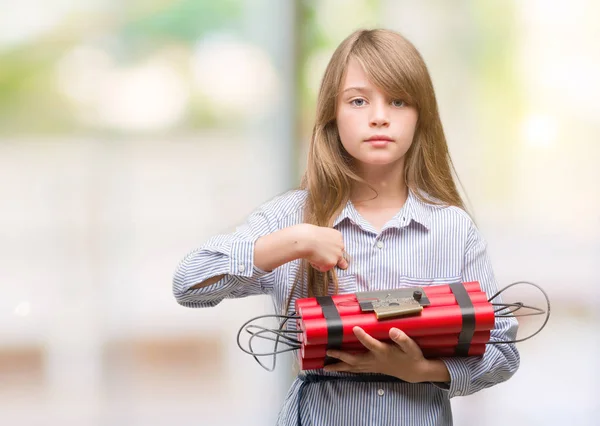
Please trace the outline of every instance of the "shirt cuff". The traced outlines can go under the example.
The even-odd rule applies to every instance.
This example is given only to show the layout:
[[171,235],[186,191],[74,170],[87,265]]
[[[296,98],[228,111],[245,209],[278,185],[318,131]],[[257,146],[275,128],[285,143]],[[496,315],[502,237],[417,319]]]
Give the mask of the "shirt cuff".
[[254,253],[255,241],[236,241],[232,243],[230,254],[230,262],[229,266],[231,275],[248,278],[252,278],[260,282],[262,287],[272,287],[272,283],[266,278],[274,276],[274,271],[265,271],[254,265]]
[[189,290],[187,296],[210,294],[219,298],[225,297],[231,293],[241,284],[248,281],[243,278],[251,278],[262,284],[270,282],[267,278],[275,274],[272,272],[264,271],[254,265],[254,241],[233,241],[229,251],[229,259],[224,262],[221,266],[214,265],[213,276],[222,274],[225,275],[222,279],[208,286],[193,290]]
[[435,386],[443,390],[448,391],[448,397],[451,398],[458,396],[468,395],[468,389],[470,381],[470,372],[465,362],[465,358],[440,358],[445,364],[449,372],[451,378],[449,383],[431,383]]
[[232,275],[250,278],[252,276],[254,271],[253,259],[254,255],[254,242],[250,241],[234,241],[231,246],[230,257],[229,272]]

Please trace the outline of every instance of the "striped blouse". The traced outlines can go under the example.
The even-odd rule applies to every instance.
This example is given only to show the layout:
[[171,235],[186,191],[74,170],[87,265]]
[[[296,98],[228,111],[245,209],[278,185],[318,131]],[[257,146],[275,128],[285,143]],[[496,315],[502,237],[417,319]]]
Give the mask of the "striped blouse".
[[[497,287],[484,240],[468,214],[459,208],[439,206],[422,202],[410,190],[407,201],[397,214],[378,233],[358,212],[350,201],[334,221],[334,227],[343,234],[346,251],[352,259],[347,270],[337,270],[340,293],[381,290],[400,287],[433,285],[477,281],[489,297],[497,292]],[[484,356],[443,358],[452,379],[449,383],[373,383],[334,381],[305,384],[299,377],[292,383],[278,417],[278,425],[296,425],[300,417],[302,425],[386,426],[401,425],[452,425],[450,398],[469,395],[509,379],[519,367],[519,354],[513,344],[488,345]],[[212,237],[205,244],[189,253],[178,265],[173,280],[173,292],[178,303],[186,307],[199,308],[215,306],[224,299],[244,297],[256,294],[272,295],[277,312],[282,313],[299,267],[299,260],[285,264],[269,272],[262,271],[253,264],[254,244],[259,237],[302,222],[306,191],[293,190],[273,198],[254,211],[234,233]],[[516,319],[498,318],[491,334],[491,341],[515,340],[517,329]],[[215,284],[199,289],[189,289],[196,284],[221,274],[226,276]],[[351,374],[313,370],[300,373],[347,376]],[[291,298],[307,297],[298,290]],[[298,392],[302,386],[302,400],[298,403]]]

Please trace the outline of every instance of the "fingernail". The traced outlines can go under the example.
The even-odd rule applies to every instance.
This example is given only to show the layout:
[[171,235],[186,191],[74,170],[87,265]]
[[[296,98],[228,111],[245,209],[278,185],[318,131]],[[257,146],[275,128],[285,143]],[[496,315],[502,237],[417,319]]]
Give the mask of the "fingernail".
[[390,335],[392,338],[396,338],[400,337],[400,331],[398,329],[394,328],[393,327],[390,331]]

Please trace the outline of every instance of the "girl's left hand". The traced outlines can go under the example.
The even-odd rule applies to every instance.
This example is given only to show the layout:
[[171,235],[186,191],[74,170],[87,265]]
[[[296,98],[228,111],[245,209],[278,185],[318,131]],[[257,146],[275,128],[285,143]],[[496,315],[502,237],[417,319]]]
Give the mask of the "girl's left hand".
[[423,381],[422,377],[427,368],[428,360],[424,357],[420,348],[415,342],[399,329],[393,328],[389,331],[390,338],[394,343],[386,343],[375,339],[369,335],[361,327],[354,327],[353,331],[359,341],[364,345],[368,352],[363,354],[353,354],[336,350],[329,350],[326,355],[340,360],[341,362],[324,367],[325,371],[361,373],[376,373],[394,376],[411,383],[415,383]]

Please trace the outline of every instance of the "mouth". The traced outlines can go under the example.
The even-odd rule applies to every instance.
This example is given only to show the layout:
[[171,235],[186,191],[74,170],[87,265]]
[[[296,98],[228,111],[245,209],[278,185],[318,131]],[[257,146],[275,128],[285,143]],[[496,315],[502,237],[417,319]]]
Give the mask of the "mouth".
[[376,135],[369,138],[364,141],[370,144],[374,147],[384,147],[388,145],[389,143],[393,142],[393,139],[387,136],[383,135]]
[[368,142],[393,142],[393,139],[387,136],[383,135],[376,135],[371,137],[366,140]]

